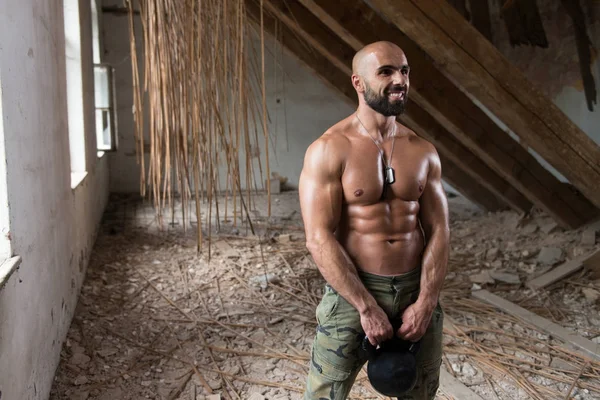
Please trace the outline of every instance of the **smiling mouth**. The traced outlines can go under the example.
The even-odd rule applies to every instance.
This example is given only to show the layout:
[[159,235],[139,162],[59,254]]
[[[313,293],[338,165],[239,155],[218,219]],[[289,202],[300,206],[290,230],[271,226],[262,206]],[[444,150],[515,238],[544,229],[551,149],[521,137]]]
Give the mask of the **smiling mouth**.
[[389,93],[389,97],[390,97],[393,99],[397,99],[399,100],[404,99],[405,95],[406,94],[402,91],[403,92],[393,92]]

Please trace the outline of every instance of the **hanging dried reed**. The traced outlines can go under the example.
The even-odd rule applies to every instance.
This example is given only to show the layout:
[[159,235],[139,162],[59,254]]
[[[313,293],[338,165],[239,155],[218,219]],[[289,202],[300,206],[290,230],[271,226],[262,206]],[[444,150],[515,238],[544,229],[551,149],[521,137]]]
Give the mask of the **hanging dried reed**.
[[[249,212],[253,190],[258,189],[255,180],[253,149],[259,148],[259,141],[264,140],[266,167],[266,177],[270,176],[265,80],[264,41],[262,26],[260,32],[260,52],[253,48],[250,38],[244,0],[137,0],[143,30],[144,60],[144,84],[141,88],[134,18],[134,0],[126,0],[129,14],[131,53],[132,59],[136,151],[141,170],[141,192],[143,196],[150,195],[161,223],[165,208],[171,209],[172,219],[176,211],[173,199],[180,195],[183,220],[197,223],[198,250],[201,250],[203,235],[200,209],[201,201],[209,204],[206,222],[209,238],[213,221],[218,225],[221,218],[217,196],[220,192],[226,192],[224,218],[231,212],[234,226],[238,225],[238,215],[245,220],[254,234]],[[144,114],[146,107],[148,115],[149,156],[148,169],[145,164]],[[244,162],[246,192],[242,191],[240,159]],[[190,199],[195,200],[195,221],[189,216]],[[233,210],[226,209],[229,196],[233,199]],[[264,176],[259,156],[258,162],[259,176]],[[270,186],[267,178],[267,188],[270,215]],[[254,54],[260,54],[261,63],[256,62]],[[259,139],[259,130],[263,132],[263,138]]]

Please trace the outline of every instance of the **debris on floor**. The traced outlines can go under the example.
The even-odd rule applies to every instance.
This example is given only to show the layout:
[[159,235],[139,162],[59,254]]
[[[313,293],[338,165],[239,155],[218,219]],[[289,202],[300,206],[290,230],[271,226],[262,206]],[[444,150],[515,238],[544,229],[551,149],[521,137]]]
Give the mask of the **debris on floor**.
[[[284,192],[273,197],[271,217],[267,217],[265,196],[258,196],[252,212],[259,236],[251,236],[244,224],[220,221],[219,228],[205,241],[202,254],[197,254],[194,227],[175,219],[159,228],[152,208],[132,197],[114,195],[106,212],[56,374],[51,400],[163,399],[168,400],[301,399],[316,323],[314,314],[325,284],[305,247],[297,192]],[[473,286],[485,289],[597,343],[600,342],[599,282],[586,268],[539,291],[528,289],[524,283],[559,264],[600,247],[584,229],[564,231],[537,210],[526,221],[514,212],[484,213],[457,197],[450,199],[452,243],[448,274],[441,299],[445,314],[443,367],[484,399],[600,399],[600,363],[566,348],[562,342],[470,296]],[[352,391],[350,399],[386,399],[371,388],[363,371]],[[440,389],[439,399],[452,399]],[[209,239],[212,253],[209,261],[207,247]]]

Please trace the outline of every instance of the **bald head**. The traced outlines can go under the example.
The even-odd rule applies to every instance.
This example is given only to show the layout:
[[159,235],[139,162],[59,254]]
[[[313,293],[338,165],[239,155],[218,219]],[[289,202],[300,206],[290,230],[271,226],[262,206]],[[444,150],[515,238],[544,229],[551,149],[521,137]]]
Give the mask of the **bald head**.
[[374,70],[378,68],[383,60],[389,58],[401,57],[405,58],[403,50],[395,44],[387,41],[379,41],[366,45],[355,54],[352,63],[353,74],[361,76],[365,76],[366,72],[370,70]]
[[385,41],[381,41],[367,45],[357,52],[353,59],[352,66],[353,71],[351,81],[359,97],[359,106],[366,105],[376,112],[386,116],[395,116],[403,114],[409,90],[409,75],[410,69],[405,55],[401,48],[393,43]]

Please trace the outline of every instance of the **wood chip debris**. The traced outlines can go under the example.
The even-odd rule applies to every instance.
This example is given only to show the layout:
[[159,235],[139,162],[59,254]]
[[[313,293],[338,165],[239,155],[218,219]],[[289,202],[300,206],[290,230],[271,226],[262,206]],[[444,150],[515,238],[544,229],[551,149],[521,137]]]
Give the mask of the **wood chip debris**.
[[[245,228],[222,224],[220,234],[211,238],[216,247],[209,262],[206,252],[197,255],[193,233],[183,231],[180,224],[161,230],[152,222],[152,208],[124,200],[109,207],[92,258],[55,378],[50,399],[157,398],[175,400],[224,399],[301,399],[315,327],[315,308],[322,294],[324,283],[304,245],[299,211],[287,222],[280,218],[299,208],[296,194],[283,192],[273,214],[278,225],[289,224],[293,229],[276,231],[266,223],[258,237],[241,235]],[[567,394],[576,399],[600,399],[600,365],[564,348],[563,343],[470,296],[474,281],[477,285],[592,340],[600,337],[599,302],[589,302],[600,289],[600,282],[589,279],[590,271],[585,269],[536,293],[523,285],[544,268],[535,258],[543,247],[558,248],[568,260],[591,250],[580,248],[581,231],[558,231],[551,235],[523,235],[524,226],[506,229],[513,212],[486,214],[468,207],[458,199],[450,199],[452,241],[449,269],[441,299],[445,314],[443,368],[474,392],[485,399],[563,399]],[[385,399],[371,389],[363,370],[352,391],[350,399]],[[529,225],[547,217],[540,212],[527,221]],[[266,208],[258,195],[255,206],[260,214]],[[252,285],[252,277],[277,276]],[[502,260],[502,270],[494,272],[492,262]],[[292,231],[294,240],[276,239]],[[439,399],[451,399],[440,390]]]

